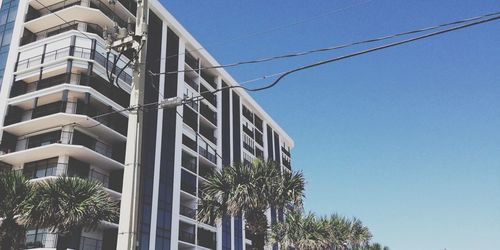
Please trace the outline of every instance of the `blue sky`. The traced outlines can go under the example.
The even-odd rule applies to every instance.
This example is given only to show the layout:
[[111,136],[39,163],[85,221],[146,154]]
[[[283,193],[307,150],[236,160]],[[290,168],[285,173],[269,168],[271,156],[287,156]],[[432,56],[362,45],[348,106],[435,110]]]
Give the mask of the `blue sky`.
[[[372,230],[375,240],[396,249],[411,250],[434,249],[439,250],[500,249],[500,73],[499,68],[500,21],[339,62],[291,75],[271,90],[252,95],[296,141],[296,147],[293,152],[293,168],[303,170],[308,181],[306,208],[320,215],[335,213],[359,217]],[[458,1],[399,1],[383,0],[361,1],[298,1],[170,0],[164,2],[169,11],[199,40],[221,64],[334,45],[419,28],[500,10],[499,1],[462,0]],[[238,80],[242,81],[365,48],[357,48],[259,65],[244,66],[227,70]],[[247,36],[260,32],[351,6],[355,7],[333,14],[320,16],[307,22],[263,34]]]

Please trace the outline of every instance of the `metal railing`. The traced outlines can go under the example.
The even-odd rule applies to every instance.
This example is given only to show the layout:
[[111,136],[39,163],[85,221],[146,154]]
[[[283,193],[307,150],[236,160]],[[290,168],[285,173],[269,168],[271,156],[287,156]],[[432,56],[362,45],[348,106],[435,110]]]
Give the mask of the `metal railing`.
[[26,238],[24,246],[26,249],[39,248],[55,248],[57,247],[57,243],[58,235],[54,233],[40,233],[32,234],[28,233],[27,235],[26,233]]
[[283,146],[281,146],[282,152],[289,157],[291,157],[290,151],[288,149]]
[[45,166],[37,166],[29,167],[25,166],[22,171],[26,178],[31,179],[35,179],[52,176],[60,176],[67,175],[68,165],[67,163],[49,163]]
[[35,33],[29,33],[22,36],[21,42],[21,46],[25,45],[38,40],[57,35],[70,30],[78,30],[78,24],[85,24],[86,28],[84,32],[95,34],[102,38],[103,33],[103,29],[99,25],[82,21],[75,20],[70,22],[55,26]]
[[[67,46],[59,49],[47,52],[44,54],[39,55],[21,60],[18,61],[16,67],[16,71],[27,69],[44,63],[54,61],[61,58],[71,56],[77,57],[85,59],[92,59],[92,55],[96,56],[93,59],[102,66],[106,68],[106,56],[99,53],[95,50],[88,48],[81,47],[75,46]],[[132,76],[124,70],[123,71],[118,78],[122,80],[126,83],[130,85],[132,82]],[[129,62],[120,57],[119,64],[121,65],[125,65]],[[112,67],[113,63],[112,60],[108,60],[108,68]],[[128,66],[129,71],[132,71],[131,67]],[[119,72],[114,72],[112,73],[116,74]]]
[[27,14],[25,22],[27,22],[46,15],[51,14],[60,10],[66,8],[76,5],[81,5],[81,0],[67,0],[65,1],[59,2],[51,5],[45,6],[42,8],[38,10],[31,9]]
[[[67,81],[69,77],[67,73],[62,74],[50,77],[36,81],[27,83],[21,80],[14,82],[13,86],[12,86],[10,98],[22,95],[28,93],[43,89],[62,84],[70,82]],[[78,75],[76,74],[70,74],[73,75]]]
[[199,154],[203,156],[203,157],[207,159],[211,162],[215,164],[217,163],[217,159],[216,155],[211,153],[206,149],[200,146],[199,147]]
[[102,12],[112,20],[116,22],[119,26],[127,28],[125,27],[129,26],[127,25],[127,21],[116,15],[114,11],[109,8],[105,3],[99,0],[89,0],[90,4],[89,7],[93,8],[98,9]]
[[291,160],[289,160],[284,157],[282,157],[282,164],[289,169],[291,169]]

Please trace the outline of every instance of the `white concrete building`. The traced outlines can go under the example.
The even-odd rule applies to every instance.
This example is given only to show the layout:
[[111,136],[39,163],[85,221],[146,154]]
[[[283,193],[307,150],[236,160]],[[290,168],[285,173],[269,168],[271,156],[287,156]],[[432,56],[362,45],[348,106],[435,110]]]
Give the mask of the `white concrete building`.
[[[118,87],[108,83],[107,73],[118,53],[114,51],[107,55],[103,38],[103,30],[116,24],[124,28],[128,21],[134,21],[136,2],[129,0],[110,1],[102,0],[2,0],[0,12],[0,74],[1,80],[0,100],[1,140],[0,169],[21,169],[25,175],[36,180],[60,175],[77,176],[101,181],[113,198],[120,200],[122,183],[127,126],[127,113],[122,112],[96,117],[94,116],[128,108],[132,70],[127,66],[119,76]],[[256,157],[274,159],[285,169],[290,169],[290,152],[294,142],[247,93],[239,88],[206,95],[202,101],[173,109],[153,110],[145,113],[145,127],[142,160],[138,249],[245,249],[251,242],[245,238],[244,223],[241,218],[229,218],[218,224],[204,224],[196,220],[198,188],[210,172],[234,162],[250,161]],[[157,0],[150,1],[147,69],[152,72],[170,72],[219,65],[205,50],[198,50],[201,46]],[[193,96],[205,91],[238,84],[224,69],[210,69],[150,77],[146,82],[145,103],[157,102],[163,98]],[[81,231],[79,249],[116,249],[117,222],[105,222],[94,232]],[[26,248],[53,248],[66,244],[65,238],[42,229],[32,229],[27,232]],[[115,75],[127,64],[129,58],[121,55]],[[274,222],[277,216],[275,210],[269,217]]]

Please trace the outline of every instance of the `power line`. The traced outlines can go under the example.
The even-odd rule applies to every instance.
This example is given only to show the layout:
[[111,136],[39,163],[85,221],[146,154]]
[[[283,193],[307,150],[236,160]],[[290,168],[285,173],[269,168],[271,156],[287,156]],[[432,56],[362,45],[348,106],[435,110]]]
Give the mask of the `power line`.
[[[197,102],[204,99],[203,94],[214,94],[224,90],[237,88],[241,88],[247,91],[255,92],[265,90],[273,87],[284,78],[289,75],[296,72],[334,62],[354,57],[389,48],[394,47],[419,40],[439,35],[458,30],[477,25],[494,21],[500,19],[500,16],[496,16],[491,18],[470,23],[435,32],[412,38],[376,47],[342,56],[306,65],[283,72],[278,74],[279,76],[276,80],[265,86],[257,88],[248,88],[240,85],[236,85],[224,87],[211,91],[201,92],[199,96],[183,99],[182,104],[185,104],[189,102]],[[90,118],[94,119],[113,114],[131,111],[140,108],[147,108],[157,106],[155,109],[164,109],[160,106],[160,102],[154,102],[138,106],[128,107],[123,109],[117,110],[90,117]],[[68,126],[75,123],[69,123]],[[64,124],[59,126],[65,126]]]
[[240,85],[236,85],[225,87],[220,88],[213,91],[207,91],[203,92],[198,96],[190,98],[192,100],[185,100],[191,102],[200,100],[204,99],[203,94],[212,94],[228,89],[240,88],[250,92],[255,92],[265,90],[276,86],[282,79],[291,74],[300,71],[311,68],[341,60],[346,59],[365,54],[397,46],[431,37],[450,32],[473,26],[493,21],[500,19],[500,16],[496,16],[488,19],[481,20],[466,24],[427,34],[397,42],[392,43],[364,50],[346,55],[306,65],[280,73],[280,76],[274,81],[269,84],[262,87],[254,88],[248,88]]
[[232,63],[220,65],[213,66],[201,67],[195,69],[191,69],[158,73],[155,73],[150,71],[149,74],[156,76],[164,74],[173,74],[181,72],[195,72],[199,70],[225,68],[227,68],[249,64],[254,64],[272,61],[281,59],[297,57],[309,55],[314,53],[325,52],[351,47],[357,45],[378,42],[395,38],[429,31],[439,29],[445,27],[451,26],[474,21],[482,19],[493,16],[499,15],[500,11],[491,13],[479,16],[455,21],[423,28],[418,29],[384,36],[345,44],[321,48],[299,52],[297,52],[281,55],[263,58]]
[[[218,45],[225,44],[255,36],[266,34],[298,25],[312,21],[319,18],[335,14],[357,7],[369,3],[375,0],[368,0],[366,1],[360,2],[338,9],[331,10],[327,12],[300,20],[287,24],[280,25],[266,30],[244,35],[230,39],[225,40],[218,42],[208,43],[208,45]],[[199,51],[207,49],[204,47],[200,47],[195,49],[190,50],[186,50],[185,52],[172,55],[162,58],[157,60],[164,60],[172,58],[181,55],[185,55],[186,53]]]

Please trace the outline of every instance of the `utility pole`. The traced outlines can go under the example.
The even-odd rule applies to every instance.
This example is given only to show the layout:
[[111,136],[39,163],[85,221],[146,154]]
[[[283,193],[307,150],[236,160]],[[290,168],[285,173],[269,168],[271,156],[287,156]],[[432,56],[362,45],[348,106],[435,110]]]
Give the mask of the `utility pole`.
[[119,226],[118,231],[117,250],[136,250],[138,243],[138,226],[141,164],[141,157],[143,122],[144,86],[145,88],[147,38],[148,16],[148,0],[137,0],[137,8],[135,32],[128,31],[129,35],[123,38],[123,31],[119,40],[114,41],[111,38],[110,48],[132,49],[135,55],[133,67],[133,82],[130,97],[130,110],[128,118],[128,127],[125,158],[125,165],[121,200]]

